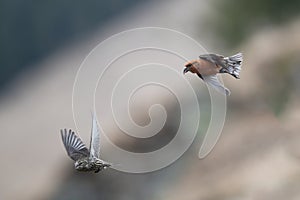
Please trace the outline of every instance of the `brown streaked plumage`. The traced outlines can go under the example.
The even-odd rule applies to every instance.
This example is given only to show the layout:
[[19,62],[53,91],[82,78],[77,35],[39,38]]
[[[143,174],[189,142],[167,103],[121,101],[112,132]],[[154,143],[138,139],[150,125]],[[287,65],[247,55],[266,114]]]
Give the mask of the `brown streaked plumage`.
[[91,135],[90,146],[89,150],[77,135],[70,129],[68,132],[67,129],[61,130],[61,134],[62,140],[68,155],[71,159],[75,161],[75,169],[79,171],[93,171],[96,173],[104,169],[111,167],[111,164],[107,162],[100,159],[100,134],[95,115],[93,115],[92,130]]
[[239,74],[241,69],[242,55],[243,54],[239,53],[229,57],[225,57],[221,55],[213,54],[209,54],[201,55],[200,54],[199,59],[190,61],[185,64],[184,74],[190,71],[192,73],[196,73],[200,78],[220,92],[226,95],[230,94],[229,88],[228,90],[223,84],[221,84],[216,75],[219,73],[227,73],[231,75],[237,79],[239,79]]

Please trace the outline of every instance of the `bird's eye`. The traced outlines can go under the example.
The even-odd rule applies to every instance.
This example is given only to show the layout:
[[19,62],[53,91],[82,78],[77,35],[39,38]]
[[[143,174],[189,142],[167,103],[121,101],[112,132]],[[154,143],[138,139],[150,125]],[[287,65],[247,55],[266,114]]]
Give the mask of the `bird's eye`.
[[189,67],[193,65],[190,63],[188,63],[184,66]]

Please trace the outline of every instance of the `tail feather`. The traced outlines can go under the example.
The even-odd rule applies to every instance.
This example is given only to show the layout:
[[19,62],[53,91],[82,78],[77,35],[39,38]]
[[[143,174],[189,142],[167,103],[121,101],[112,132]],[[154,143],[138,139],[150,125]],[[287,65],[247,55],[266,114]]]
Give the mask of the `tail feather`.
[[228,72],[236,78],[239,78],[239,76],[241,69],[241,64],[243,60],[243,56],[242,53],[238,53],[234,55],[229,57],[224,58],[224,60],[226,60],[228,66],[227,68]]

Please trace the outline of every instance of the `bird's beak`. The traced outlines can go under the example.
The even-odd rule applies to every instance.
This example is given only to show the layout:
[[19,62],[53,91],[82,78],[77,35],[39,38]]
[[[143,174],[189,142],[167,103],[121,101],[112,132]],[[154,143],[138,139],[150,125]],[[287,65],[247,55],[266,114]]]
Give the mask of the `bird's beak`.
[[189,70],[189,68],[187,67],[183,70],[183,74],[187,73]]

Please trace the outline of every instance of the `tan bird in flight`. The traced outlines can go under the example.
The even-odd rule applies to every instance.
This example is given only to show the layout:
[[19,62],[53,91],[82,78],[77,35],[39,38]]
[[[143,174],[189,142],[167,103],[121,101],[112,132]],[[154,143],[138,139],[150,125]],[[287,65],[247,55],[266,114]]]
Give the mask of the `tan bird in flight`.
[[230,91],[218,80],[217,75],[219,73],[227,73],[231,75],[237,79],[239,79],[239,74],[241,70],[241,64],[243,60],[242,55],[242,53],[238,53],[234,55],[229,57],[225,57],[221,55],[214,54],[210,54],[200,55],[198,60],[193,60],[185,64],[185,68],[183,72],[184,74],[190,71],[191,73],[195,73],[203,80],[209,85],[210,85],[217,90],[223,94],[228,95],[230,94]]

